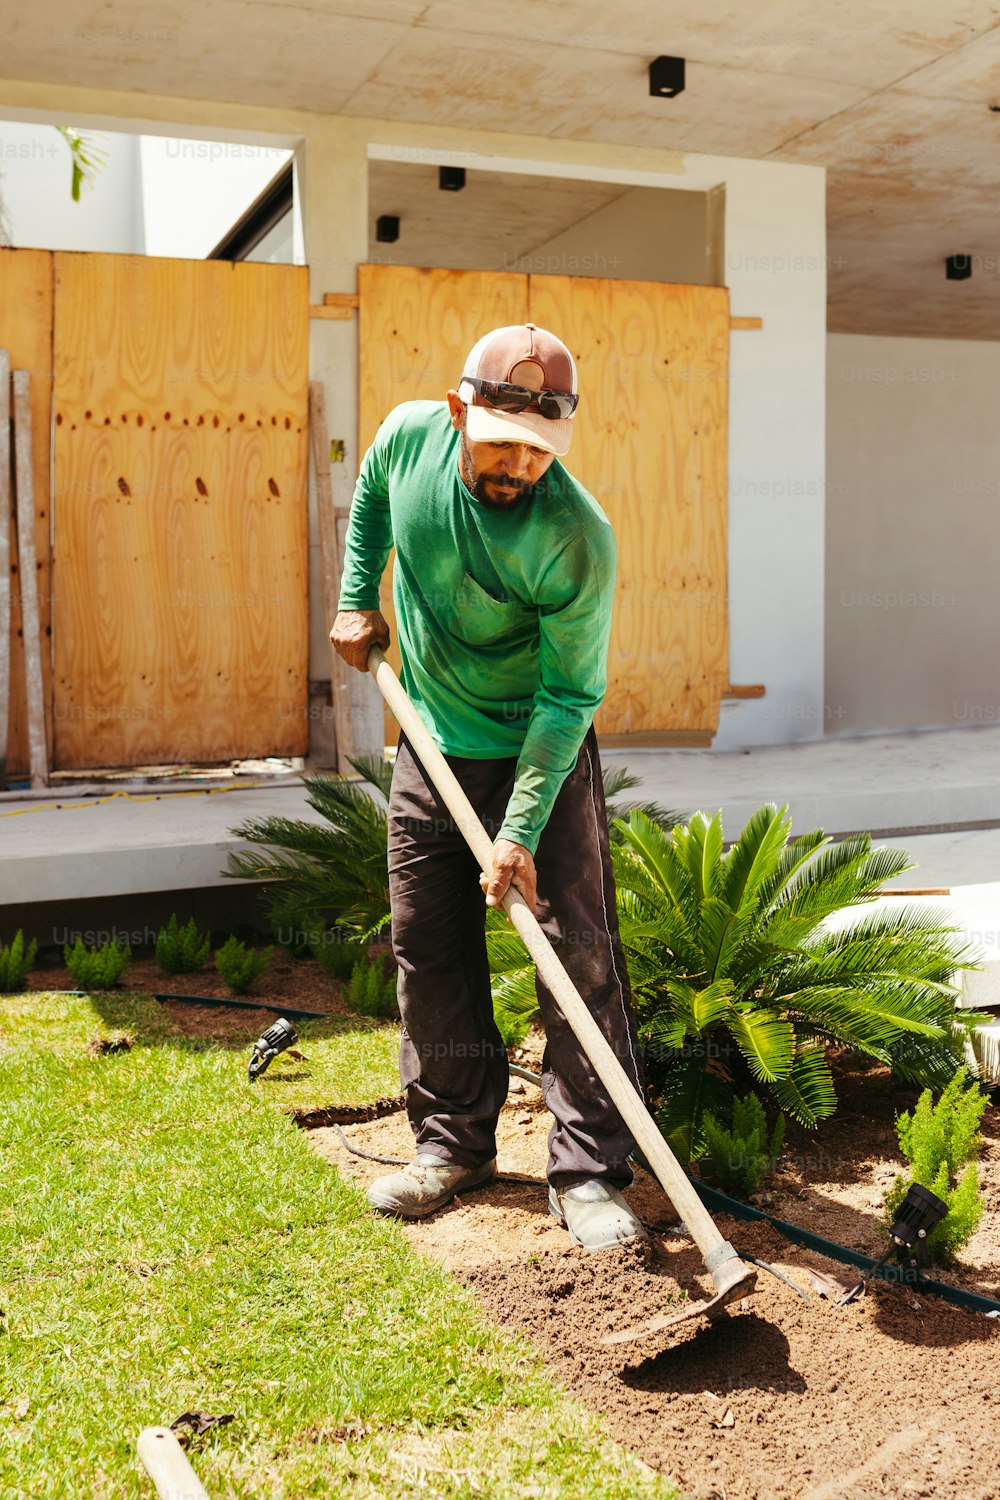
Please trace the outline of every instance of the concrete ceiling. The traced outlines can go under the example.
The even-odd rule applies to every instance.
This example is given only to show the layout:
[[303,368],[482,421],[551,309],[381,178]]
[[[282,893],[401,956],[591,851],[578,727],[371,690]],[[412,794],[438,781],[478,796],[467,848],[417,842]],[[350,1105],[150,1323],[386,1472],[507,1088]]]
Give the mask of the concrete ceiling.
[[[461,194],[439,192],[437,168],[429,165],[372,161],[369,173],[369,261],[382,259],[410,265],[509,271],[524,270],[519,261],[543,244],[628,193],[629,188],[616,184],[533,176],[530,193],[523,190],[523,179],[495,173],[472,172]],[[400,216],[404,249],[402,254],[376,241],[376,219],[387,212]]]
[[[1000,0],[761,0],[751,9],[744,0],[616,0],[505,0],[497,6],[450,0],[179,0],[162,9],[143,0],[48,0],[48,5],[8,9],[0,69],[6,77],[486,129],[822,165],[828,169],[829,327],[841,331],[1000,340],[1000,111]],[[687,90],[674,101],[649,97],[646,79],[648,61],[660,52],[687,57]],[[972,279],[947,283],[943,259],[954,252],[974,256]]]

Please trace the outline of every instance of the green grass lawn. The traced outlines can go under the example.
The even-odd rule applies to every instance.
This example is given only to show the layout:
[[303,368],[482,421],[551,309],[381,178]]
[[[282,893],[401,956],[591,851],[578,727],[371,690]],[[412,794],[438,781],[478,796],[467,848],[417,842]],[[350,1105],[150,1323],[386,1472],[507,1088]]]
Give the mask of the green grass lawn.
[[[372,1217],[359,1191],[319,1157],[283,1110],[373,1099],[396,1090],[394,1030],[360,1022],[313,1023],[300,1031],[308,1063],[294,1071],[276,1062],[258,1085],[246,1083],[247,1050],[178,1037],[158,1004],[135,996],[82,998],[0,995],[0,1494],[7,1500],[101,1500],[154,1494],[134,1455],[137,1432],[191,1410],[234,1414],[234,1421],[192,1441],[190,1457],[211,1497],[316,1500],[329,1496],[536,1497],[669,1497],[674,1493],[606,1439],[598,1421],[560,1393],[529,1346],[489,1325],[457,1282],[412,1251],[396,1225]],[[130,1051],[93,1057],[85,1044],[115,1028],[128,1030],[136,1041]]]

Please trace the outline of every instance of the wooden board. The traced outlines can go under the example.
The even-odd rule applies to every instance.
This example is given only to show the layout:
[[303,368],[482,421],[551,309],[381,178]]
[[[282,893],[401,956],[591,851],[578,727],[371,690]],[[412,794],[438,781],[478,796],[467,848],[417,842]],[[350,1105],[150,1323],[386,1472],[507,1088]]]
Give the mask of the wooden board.
[[10,709],[10,658],[11,650],[10,625],[12,544],[13,536],[11,495],[10,430],[11,382],[9,352],[0,346],[0,790],[6,790],[6,766]]
[[[525,321],[528,316],[528,283],[524,275],[390,266],[362,265],[358,267],[360,368],[359,381],[359,455],[364,456],[382,420],[396,404],[413,399],[445,400],[447,390],[457,388],[466,355],[481,335],[493,327]],[[393,636],[387,656],[397,673],[400,666],[391,596],[392,560],[383,576],[382,609]],[[398,726],[387,708],[385,712],[386,744],[395,744],[398,738]]]
[[[50,505],[52,326],[52,253],[46,250],[0,248],[0,346],[9,352],[11,368],[27,370],[30,376],[30,404],[32,431],[32,483],[35,513],[34,543],[40,630],[42,642],[42,688],[46,719],[46,743],[52,744],[51,600]],[[10,558],[11,608],[9,638],[10,669],[6,776],[20,778],[29,772],[29,746],[20,581],[16,571],[16,554],[13,549]],[[13,528],[13,490],[9,494],[9,526]]]
[[[338,528],[330,469],[330,444],[326,410],[325,389],[321,381],[310,381],[309,389],[310,440],[313,465],[323,587],[324,619],[328,636],[338,611],[341,574]],[[331,661],[331,698],[334,720],[337,770],[342,774],[350,774],[353,769],[348,758],[354,754],[348,673],[351,669],[330,642],[329,648]]]
[[56,768],[67,769],[303,754],[308,744],[307,493],[308,270],[299,267],[58,253],[55,258],[55,494],[53,548],[57,595],[54,612]]
[[[439,398],[456,383],[466,351],[487,328],[530,319],[566,339],[579,363],[581,402],[567,468],[596,496],[615,528],[620,557],[607,696],[596,723],[605,736],[680,734],[686,743],[706,743],[717,730],[720,700],[728,685],[727,546],[729,301],[726,289],[565,277],[550,277],[360,266],[360,450],[363,454],[383,416],[402,399]],[[392,627],[387,568],[381,606]],[[387,736],[396,737],[387,717]]]
[[729,308],[726,289],[584,278],[531,276],[530,318],[566,340],[578,363],[581,397],[573,443],[565,465],[594,495],[611,520],[619,545],[619,568],[606,700],[595,721],[600,734],[623,735],[662,730],[717,731],[720,699],[728,682],[727,574],[727,439]]
[[31,787],[47,787],[49,779],[49,763],[43,681],[43,657],[38,588],[38,572],[35,548],[35,507],[32,458],[33,449],[30,398],[31,377],[29,371],[15,370],[12,379],[12,396],[14,416],[15,482],[17,505],[18,573],[20,579],[30,776]]

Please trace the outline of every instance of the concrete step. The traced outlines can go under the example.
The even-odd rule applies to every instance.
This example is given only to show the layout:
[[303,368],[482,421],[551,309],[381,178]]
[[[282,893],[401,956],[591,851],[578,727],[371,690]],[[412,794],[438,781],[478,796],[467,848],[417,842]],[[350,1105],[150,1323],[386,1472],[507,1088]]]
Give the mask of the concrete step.
[[76,897],[116,896],[163,890],[184,890],[231,883],[224,875],[228,852],[249,846],[233,834],[232,828],[247,819],[278,815],[319,823],[323,821],[308,805],[300,777],[274,784],[223,786],[208,789],[118,792],[79,798],[69,788],[61,795],[0,803],[0,905],[62,901]]

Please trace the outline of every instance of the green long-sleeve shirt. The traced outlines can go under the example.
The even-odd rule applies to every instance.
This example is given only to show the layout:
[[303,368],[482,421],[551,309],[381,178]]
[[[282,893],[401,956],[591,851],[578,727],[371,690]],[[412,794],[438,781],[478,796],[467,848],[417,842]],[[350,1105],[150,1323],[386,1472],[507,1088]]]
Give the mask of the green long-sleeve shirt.
[[499,834],[534,852],[556,797],[604,695],[617,549],[611,526],[594,498],[555,459],[529,499],[510,511],[486,508],[471,494],[458,473],[459,440],[445,402],[413,401],[397,406],[384,421],[362,463],[350,513],[340,609],[379,609],[379,584],[393,544],[396,550],[393,590],[404,687],[439,748],[446,754],[470,758],[517,757],[514,787]]

